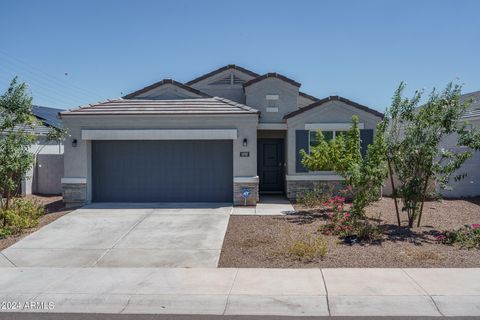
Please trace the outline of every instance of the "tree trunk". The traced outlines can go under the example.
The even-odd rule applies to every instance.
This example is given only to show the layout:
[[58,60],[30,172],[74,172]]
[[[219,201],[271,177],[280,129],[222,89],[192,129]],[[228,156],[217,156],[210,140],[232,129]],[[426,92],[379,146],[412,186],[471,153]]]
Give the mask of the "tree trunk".
[[424,186],[422,197],[422,200],[420,210],[418,219],[417,223],[417,227],[420,227],[422,215],[424,204],[426,197],[426,192],[428,187],[429,177],[428,175]]
[[395,193],[396,190],[394,185],[393,172],[391,165],[390,159],[387,160],[389,170],[391,186],[392,186],[392,198],[393,196],[396,212],[398,226],[401,226],[400,216],[398,206],[397,199]]

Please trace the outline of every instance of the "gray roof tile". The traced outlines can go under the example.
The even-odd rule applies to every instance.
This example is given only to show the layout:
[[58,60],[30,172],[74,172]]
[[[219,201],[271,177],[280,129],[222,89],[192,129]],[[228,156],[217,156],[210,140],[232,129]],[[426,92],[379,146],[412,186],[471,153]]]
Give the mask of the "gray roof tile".
[[257,114],[260,112],[245,105],[223,98],[214,97],[210,98],[187,99],[173,100],[160,100],[138,99],[123,99],[109,100],[102,102],[91,104],[67,111],[61,113],[62,116],[69,115],[162,115],[184,115],[207,114]]

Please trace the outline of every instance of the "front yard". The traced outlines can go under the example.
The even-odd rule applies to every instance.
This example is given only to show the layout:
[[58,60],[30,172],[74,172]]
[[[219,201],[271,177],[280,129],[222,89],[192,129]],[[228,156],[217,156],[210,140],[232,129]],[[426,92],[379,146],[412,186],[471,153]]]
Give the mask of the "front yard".
[[45,211],[43,215],[38,218],[38,224],[34,227],[21,230],[19,233],[8,235],[2,238],[0,236],[0,251],[12,245],[17,242],[44,226],[52,222],[66,214],[72,211],[65,208],[61,196],[45,196],[31,195],[25,198],[43,206]]
[[[382,232],[381,241],[366,242],[351,245],[345,244],[336,236],[323,235],[317,229],[326,223],[326,216],[318,210],[308,210],[299,205],[295,205],[296,214],[287,216],[231,216],[219,262],[219,267],[232,267],[251,268],[255,267],[278,268],[347,267],[480,267],[480,249],[462,249],[457,246],[442,244],[436,238],[441,232],[480,222],[480,199],[428,201],[425,205],[422,227],[411,229],[397,227],[394,204],[392,198],[384,198],[367,208],[367,215],[373,223],[378,225]],[[326,240],[327,252],[323,258],[317,258],[311,261],[297,259],[289,253],[289,249],[298,239],[307,234],[314,234]]]

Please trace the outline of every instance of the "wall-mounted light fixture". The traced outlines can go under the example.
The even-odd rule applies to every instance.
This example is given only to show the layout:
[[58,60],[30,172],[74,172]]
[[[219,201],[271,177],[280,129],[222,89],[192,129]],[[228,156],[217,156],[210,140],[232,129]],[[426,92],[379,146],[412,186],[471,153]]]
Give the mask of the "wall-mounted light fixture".
[[248,144],[248,142],[247,138],[244,138],[243,141],[243,145],[245,148]]
[[77,147],[77,139],[73,139],[72,142],[72,147],[75,147],[73,148]]

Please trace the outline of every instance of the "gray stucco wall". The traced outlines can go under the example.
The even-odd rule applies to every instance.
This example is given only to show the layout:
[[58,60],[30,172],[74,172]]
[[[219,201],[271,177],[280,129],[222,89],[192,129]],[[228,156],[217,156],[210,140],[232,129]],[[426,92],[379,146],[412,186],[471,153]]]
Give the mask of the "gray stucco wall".
[[[359,118],[359,123],[363,123],[365,129],[375,129],[376,125],[381,119],[372,114],[356,108],[339,101],[332,101],[305,112],[287,120],[288,133],[287,131],[288,159],[287,174],[292,175],[296,174],[295,165],[296,154],[295,149],[295,130],[305,130],[305,124],[310,123],[351,123],[351,119],[353,115],[357,115]],[[300,174],[311,174],[307,172],[308,173],[297,173]]]
[[[246,87],[245,89],[246,97],[246,104],[251,107],[261,111],[260,122],[271,123],[283,123],[283,116],[288,113],[298,109],[298,87],[295,86],[277,78],[267,78],[263,80]],[[267,112],[267,107],[270,105],[266,98],[266,95],[278,95],[280,99],[275,102],[275,106],[278,107],[278,112]]]
[[[257,175],[257,162],[256,151],[258,115],[218,115],[200,116],[196,115],[188,116],[158,116],[152,115],[146,116],[97,116],[93,117],[81,116],[63,116],[64,125],[69,131],[69,136],[65,142],[64,169],[64,177],[75,178],[87,178],[87,202],[92,200],[91,186],[91,141],[81,140],[81,129],[88,129],[238,129],[238,138],[233,141],[233,167],[234,177],[253,177]],[[240,151],[246,151],[250,152],[250,157],[240,157]],[[72,147],[72,139],[77,139],[77,147]],[[246,137],[248,145],[244,148],[243,141]]]
[[36,165],[34,170],[33,180],[34,192],[39,194],[52,195],[57,195],[62,193],[61,180],[63,176],[63,169],[64,165],[63,154],[38,154],[36,160]]
[[233,75],[238,78],[244,80],[245,82],[251,80],[253,77],[236,70],[232,69],[228,69],[220,73],[191,85],[191,87],[206,93],[210,95],[215,96],[221,97],[235,101],[240,103],[245,104],[245,94],[241,83],[231,85],[227,84],[213,84],[217,81]]

